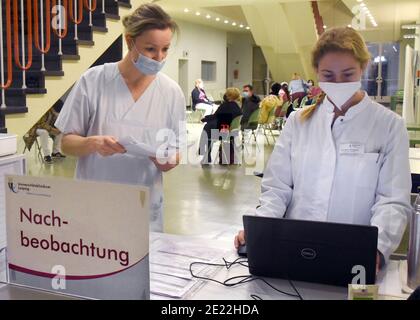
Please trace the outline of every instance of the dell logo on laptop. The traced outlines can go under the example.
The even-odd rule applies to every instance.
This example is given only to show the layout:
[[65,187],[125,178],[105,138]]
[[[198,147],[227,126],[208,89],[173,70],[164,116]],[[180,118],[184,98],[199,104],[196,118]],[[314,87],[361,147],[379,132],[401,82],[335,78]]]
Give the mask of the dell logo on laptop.
[[317,255],[316,251],[310,248],[305,248],[301,250],[301,255],[304,259],[313,260],[315,259]]

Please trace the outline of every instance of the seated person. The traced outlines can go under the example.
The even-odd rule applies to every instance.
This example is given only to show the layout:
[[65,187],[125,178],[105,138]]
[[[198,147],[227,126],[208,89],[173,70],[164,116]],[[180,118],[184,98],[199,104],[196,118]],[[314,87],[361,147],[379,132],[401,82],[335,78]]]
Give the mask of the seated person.
[[313,80],[309,80],[307,81],[308,93],[307,95],[308,99],[305,105],[311,105],[315,103],[318,96],[322,94],[322,90],[317,85],[316,87]]
[[193,111],[198,110],[203,110],[205,111],[204,116],[206,116],[212,114],[217,107],[217,105],[215,105],[213,101],[212,101],[208,98],[204,89],[204,84],[202,80],[198,78],[195,82],[195,87],[191,93],[192,97],[192,109]]
[[262,100],[260,104],[260,108],[259,121],[260,124],[265,124],[269,122],[270,120],[270,114],[274,108],[277,108],[281,106],[283,102],[280,99],[277,95],[269,95]]
[[215,113],[207,116],[201,120],[206,123],[201,134],[200,141],[199,154],[205,156],[203,160],[203,164],[210,164],[212,160],[211,161],[212,138],[216,140],[218,136],[218,132],[223,129],[229,127],[233,119],[234,119],[242,114],[242,112],[239,106],[239,102],[241,95],[239,89],[235,88],[228,88],[224,96],[224,100]]
[[[54,125],[55,122],[63,105],[62,101],[58,99],[58,102],[44,114],[41,118],[28,132],[23,138],[26,146],[30,150],[38,135],[40,138],[41,147],[44,157],[45,163],[49,164],[53,163],[53,158],[66,158],[61,152],[61,142],[63,135]],[[53,138],[53,148],[52,153],[49,147],[49,137]]]
[[261,101],[259,97],[254,94],[253,87],[252,85],[245,85],[243,88],[242,98],[243,96],[242,105],[242,110],[243,116],[241,120],[241,128],[242,132],[243,130],[247,129],[247,125],[251,114],[259,108],[259,104]]

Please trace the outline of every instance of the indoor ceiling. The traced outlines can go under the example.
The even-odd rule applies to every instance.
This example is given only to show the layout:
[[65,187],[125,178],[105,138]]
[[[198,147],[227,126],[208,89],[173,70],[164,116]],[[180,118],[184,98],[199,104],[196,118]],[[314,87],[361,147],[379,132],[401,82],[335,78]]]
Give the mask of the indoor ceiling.
[[[400,40],[405,31],[401,31],[401,24],[414,23],[420,20],[420,0],[322,0],[317,2],[326,27],[351,25],[354,15],[351,10],[357,5],[364,3],[373,15],[378,26],[374,27],[368,18],[366,29],[362,31],[365,37],[369,41],[396,41]],[[167,11],[177,19],[199,24],[210,26],[217,29],[225,30],[231,32],[251,32],[245,29],[248,23],[241,7],[251,5],[256,7],[271,5],[274,7],[279,4],[287,4],[303,2],[310,2],[307,0],[157,0]],[[190,12],[183,12],[187,7]],[[196,16],[196,12],[200,12],[200,16]],[[297,15],[294,19],[301,19]],[[243,24],[243,28],[238,27]],[[215,21],[217,17],[219,21]]]

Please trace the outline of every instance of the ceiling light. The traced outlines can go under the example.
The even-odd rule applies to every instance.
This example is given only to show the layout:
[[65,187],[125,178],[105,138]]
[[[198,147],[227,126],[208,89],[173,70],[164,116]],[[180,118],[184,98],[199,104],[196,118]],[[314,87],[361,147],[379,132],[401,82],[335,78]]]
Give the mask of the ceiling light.
[[233,21],[232,26],[236,26],[237,24],[238,23],[234,22]]
[[404,29],[414,29],[412,30],[419,28],[420,28],[420,24],[410,24],[408,25],[402,25],[401,28]]
[[248,30],[250,30],[250,27],[248,26],[245,28]]
[[210,19],[211,17],[208,13],[206,16],[207,19]]
[[188,7],[187,9],[186,7],[184,10],[185,13],[188,13],[189,11]]
[[327,29],[327,26],[325,25],[322,27],[325,29]]
[[415,38],[420,36],[419,34],[411,34],[407,35],[404,35],[403,38],[408,39],[415,39]]
[[200,12],[196,12],[196,15],[199,16],[202,14]]
[[353,26],[350,24],[348,25],[346,26],[350,28]]
[[214,20],[219,21],[220,21],[220,18],[218,17]]
[[225,20],[224,23],[227,24],[230,22],[227,20]]
[[245,26],[242,24],[238,27],[243,28]]

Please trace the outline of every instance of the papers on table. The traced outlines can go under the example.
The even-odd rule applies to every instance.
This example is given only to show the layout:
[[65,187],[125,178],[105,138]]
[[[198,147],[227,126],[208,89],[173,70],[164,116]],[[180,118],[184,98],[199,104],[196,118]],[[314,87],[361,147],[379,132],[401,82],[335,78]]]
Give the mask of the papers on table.
[[[150,260],[151,296],[158,299],[167,298],[181,299],[186,297],[190,293],[200,286],[201,282],[192,276],[190,270],[190,264],[193,262],[204,262],[211,263],[216,260],[219,262],[226,252],[223,250],[186,242],[173,242],[158,238],[152,242],[152,249],[149,256]],[[204,277],[212,277],[218,269],[204,265],[194,265],[194,273]]]
[[384,296],[397,298],[400,299],[407,299],[409,295],[403,292],[404,282],[406,283],[406,279],[407,271],[404,272],[404,278],[402,275],[402,267],[406,266],[407,262],[405,261],[396,261],[390,260],[386,266],[385,270],[382,270],[378,276],[377,283],[379,286],[379,294]]

